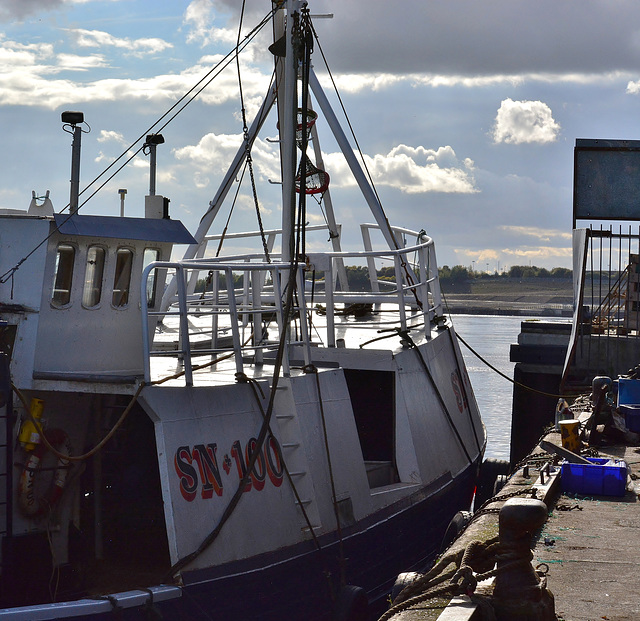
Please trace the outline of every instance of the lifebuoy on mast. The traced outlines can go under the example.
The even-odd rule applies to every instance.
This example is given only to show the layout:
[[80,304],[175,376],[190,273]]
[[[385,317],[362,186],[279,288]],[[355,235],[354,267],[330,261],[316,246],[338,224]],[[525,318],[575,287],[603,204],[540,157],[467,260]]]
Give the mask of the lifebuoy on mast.
[[[20,477],[18,487],[18,505],[22,514],[28,517],[34,518],[42,515],[49,511],[59,500],[62,495],[67,478],[69,461],[59,457],[51,485],[45,494],[37,495],[35,487],[38,473],[41,467],[42,460],[48,449],[44,443],[40,443],[28,457]],[[67,435],[62,429],[50,429],[43,432],[49,444],[60,453],[67,456],[71,456],[71,445]]]

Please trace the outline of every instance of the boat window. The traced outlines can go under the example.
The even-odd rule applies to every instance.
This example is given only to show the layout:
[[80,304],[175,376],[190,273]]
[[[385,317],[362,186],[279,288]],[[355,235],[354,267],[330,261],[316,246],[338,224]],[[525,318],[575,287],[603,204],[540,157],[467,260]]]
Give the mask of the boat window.
[[[151,272],[146,284],[146,288],[147,306],[152,309],[155,305],[158,276],[158,270],[156,269]],[[149,248],[145,248],[143,259],[143,270],[151,263],[160,259],[160,251],[157,249]]]
[[82,303],[86,308],[92,308],[98,305],[101,299],[102,287],[105,259],[105,249],[99,246],[89,246],[87,253]]
[[59,244],[57,249],[54,280],[52,296],[52,304],[59,307],[64,306],[70,303],[71,295],[71,289],[75,255],[75,247],[69,244]]
[[112,305],[116,307],[127,307],[129,300],[131,274],[133,258],[133,253],[130,249],[124,248],[118,248],[116,256],[116,261],[112,301]]

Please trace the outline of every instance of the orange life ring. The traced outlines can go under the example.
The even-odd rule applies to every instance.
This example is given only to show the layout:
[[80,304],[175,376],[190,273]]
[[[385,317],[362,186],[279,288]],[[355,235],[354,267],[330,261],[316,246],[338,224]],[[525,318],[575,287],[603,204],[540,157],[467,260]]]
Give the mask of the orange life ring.
[[[48,449],[44,443],[40,443],[28,457],[20,477],[18,487],[18,503],[21,513],[26,516],[33,518],[43,515],[53,507],[59,500],[63,493],[68,473],[69,461],[59,457],[52,484],[46,494],[36,495],[35,486],[37,475],[41,467],[41,462]],[[62,454],[71,455],[71,445],[67,435],[62,429],[48,429],[44,434],[50,445]]]

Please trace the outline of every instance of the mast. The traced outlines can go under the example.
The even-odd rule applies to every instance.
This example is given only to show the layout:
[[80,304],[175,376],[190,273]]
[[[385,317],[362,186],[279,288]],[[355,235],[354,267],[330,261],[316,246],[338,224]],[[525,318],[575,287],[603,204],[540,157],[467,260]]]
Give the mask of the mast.
[[282,72],[278,85],[278,94],[277,99],[281,146],[282,210],[282,262],[290,262],[294,255],[294,230],[296,203],[295,180],[296,163],[297,157],[295,135],[297,116],[297,50],[293,39],[294,33],[293,23],[299,18],[301,0],[287,0],[286,24],[284,26],[286,37],[286,49],[284,61],[279,63],[282,67]]

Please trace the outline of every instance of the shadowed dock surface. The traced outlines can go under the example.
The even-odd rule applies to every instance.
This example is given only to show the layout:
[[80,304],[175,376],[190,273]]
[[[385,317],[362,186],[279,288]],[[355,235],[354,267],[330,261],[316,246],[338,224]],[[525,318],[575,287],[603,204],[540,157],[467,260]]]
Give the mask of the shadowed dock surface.
[[640,504],[638,500],[640,481],[634,480],[640,470],[640,447],[601,447],[597,450],[604,457],[608,456],[625,460],[633,476],[624,497],[563,494],[559,496],[536,544],[533,563],[545,563],[549,565],[548,588],[554,593],[556,614],[567,621],[628,621],[640,619]]
[[[632,476],[628,477],[625,496],[592,496],[561,492],[559,469],[554,482],[547,478],[547,484],[536,496],[546,502],[549,509],[548,519],[532,542],[534,567],[544,564],[548,566],[547,587],[555,596],[555,611],[559,621],[638,621],[640,617],[640,485],[640,446],[610,446],[596,449],[602,458],[624,459]],[[448,598],[436,598],[423,602],[393,616],[392,621],[478,621],[483,617],[466,596],[456,597],[447,607]],[[498,509],[504,505],[504,500],[497,499],[488,505],[490,512],[479,515],[448,551],[464,548],[474,540],[486,541],[498,534]],[[538,446],[529,457],[529,476],[525,477],[522,469],[516,470],[498,497],[517,496],[528,497],[531,486],[539,475],[539,466],[546,461],[543,451]],[[560,446],[560,434],[553,432],[545,437],[552,443]],[[492,586],[485,590],[479,586],[477,594],[491,594]]]

